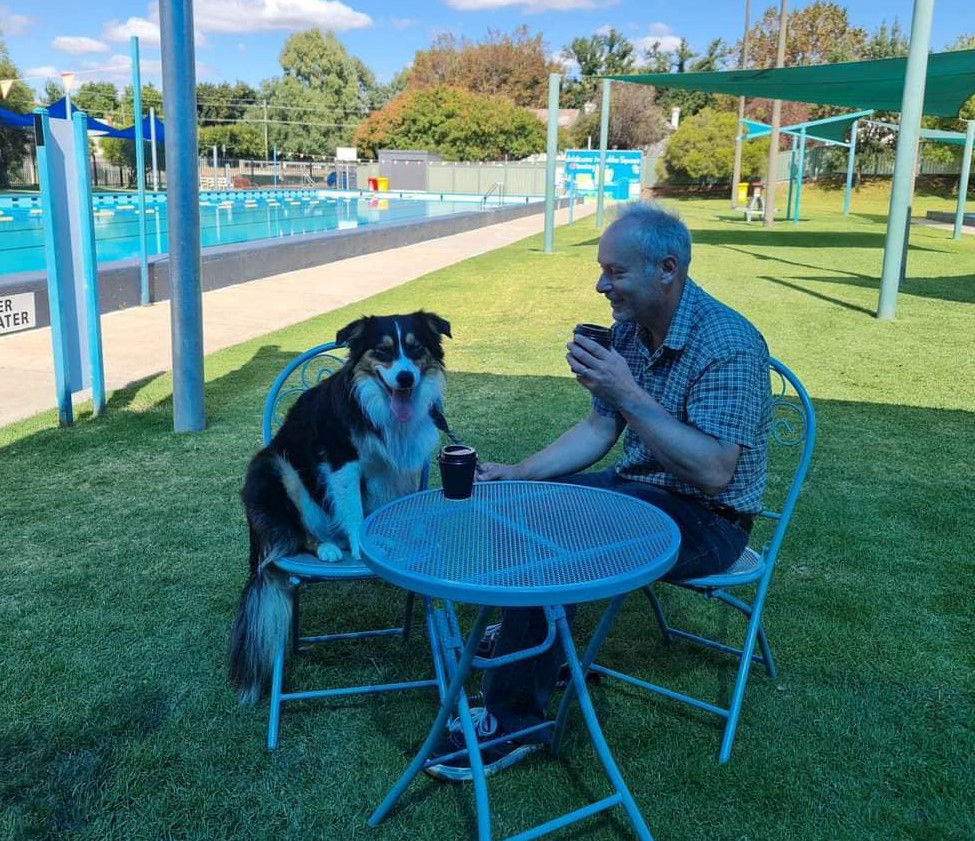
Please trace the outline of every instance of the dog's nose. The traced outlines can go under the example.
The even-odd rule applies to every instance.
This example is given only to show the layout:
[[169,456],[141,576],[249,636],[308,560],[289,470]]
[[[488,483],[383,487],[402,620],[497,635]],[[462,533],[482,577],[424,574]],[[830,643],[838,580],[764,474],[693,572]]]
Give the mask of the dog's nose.
[[400,371],[396,377],[397,385],[401,388],[411,388],[414,383],[414,376],[411,372],[405,371]]

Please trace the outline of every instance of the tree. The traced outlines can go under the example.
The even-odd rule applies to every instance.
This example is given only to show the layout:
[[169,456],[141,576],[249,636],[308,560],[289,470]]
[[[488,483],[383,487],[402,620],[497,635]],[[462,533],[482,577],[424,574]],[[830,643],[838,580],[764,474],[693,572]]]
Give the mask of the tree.
[[[136,164],[135,144],[132,140],[106,137],[97,141],[104,157],[111,164],[122,167],[134,172]],[[119,99],[118,111],[114,114],[116,126],[124,127],[135,125],[133,85],[126,86]],[[163,119],[163,103],[162,92],[151,83],[142,84],[142,117],[148,116],[150,108],[154,108],[158,119]],[[163,144],[157,142],[157,154],[162,155]],[[152,164],[147,152],[144,160],[147,167]],[[144,139],[149,140],[148,133]]]
[[42,105],[47,106],[51,105],[58,101],[65,96],[65,91],[61,81],[53,79],[47,79],[44,85],[44,89],[42,97]]
[[[333,155],[336,146],[349,144],[355,129],[364,112],[375,81],[363,63],[349,54],[333,33],[313,29],[289,36],[280,54],[280,61],[284,75],[262,82],[260,98],[267,101],[269,125],[269,143],[285,154],[294,157]],[[263,108],[253,107],[246,113],[246,120],[263,121]]]
[[[785,59],[785,66],[812,65],[854,60],[863,57],[866,49],[867,37],[865,30],[850,25],[846,9],[834,2],[817,0],[808,6],[788,13]],[[755,68],[774,67],[776,62],[779,21],[779,8],[772,5],[749,32],[748,65]]]
[[247,112],[259,98],[258,91],[240,80],[235,83],[223,82],[216,84],[204,82],[198,83],[196,88],[198,121],[199,126],[219,125],[236,122],[242,119]]
[[[629,84],[617,84],[612,87],[611,94],[607,144],[609,148],[622,149],[648,148],[667,135],[668,125],[661,110],[654,102],[654,89],[648,86]],[[573,141],[578,147],[585,147],[591,138],[594,144],[598,141],[602,94],[600,90],[597,94],[596,108],[580,120],[572,129]]]
[[438,35],[429,49],[417,51],[408,76],[408,84],[412,86],[454,86],[476,93],[505,96],[517,105],[527,107],[545,107],[547,100],[548,75],[559,68],[547,59],[542,34],[532,35],[527,26],[519,26],[511,34],[489,29],[485,40],[476,43],[447,34]]
[[888,28],[886,20],[882,21],[880,27],[867,39],[862,57],[866,59],[882,59],[907,55],[909,48],[909,39],[900,27],[899,20],[895,17],[892,26]]
[[[734,153],[734,143],[737,127],[737,114],[730,112],[717,112],[710,109],[705,109],[683,121],[669,140],[663,159],[668,178],[673,179],[687,178],[700,182],[713,182],[731,179]],[[742,158],[742,176],[753,177],[762,173],[768,156],[768,138],[744,142]]]
[[[13,127],[0,127],[0,189],[6,189],[11,186],[10,177],[27,155],[29,143],[33,142],[32,132],[28,129]],[[34,106],[34,94],[30,87],[19,81],[15,81],[2,102],[2,107],[10,111],[25,114],[30,112]],[[9,57],[5,43],[0,38],[0,78],[7,79],[20,77],[19,70]]]
[[200,127],[198,134],[198,142],[199,154],[209,156],[214,145],[220,147],[221,153],[229,157],[244,158],[262,158],[264,153],[263,130],[252,123],[235,123]]
[[594,35],[588,38],[577,37],[562,49],[561,55],[566,60],[575,62],[579,68],[579,78],[567,81],[563,88],[562,101],[565,106],[581,109],[595,99],[597,84],[593,77],[606,74],[624,74],[632,72],[635,66],[635,57],[633,53],[633,45],[619,32],[612,27],[608,32]]
[[99,82],[93,81],[82,84],[79,89],[72,97],[72,103],[84,111],[90,116],[100,120],[107,116],[113,115],[118,111],[119,95],[116,86],[110,82]]
[[[693,62],[689,60],[698,55],[691,48],[687,41],[682,39],[678,48],[670,57],[677,72],[708,72],[723,69],[732,50],[721,38],[716,38],[709,43],[704,53]],[[736,100],[723,100],[711,93],[673,88],[661,88],[656,101],[664,113],[669,113],[672,108],[679,108],[682,117],[692,116],[707,107],[720,110],[719,103],[728,110],[736,106]],[[661,64],[669,54],[659,52],[659,42],[648,53],[648,58]]]
[[382,109],[370,115],[358,128],[355,138],[356,147],[368,157],[376,157],[380,148],[423,149],[436,153],[446,159],[471,161],[498,160],[506,156],[521,158],[544,150],[546,145],[546,127],[530,112],[514,105],[507,97],[481,95],[458,88],[438,86],[409,89],[394,99]]

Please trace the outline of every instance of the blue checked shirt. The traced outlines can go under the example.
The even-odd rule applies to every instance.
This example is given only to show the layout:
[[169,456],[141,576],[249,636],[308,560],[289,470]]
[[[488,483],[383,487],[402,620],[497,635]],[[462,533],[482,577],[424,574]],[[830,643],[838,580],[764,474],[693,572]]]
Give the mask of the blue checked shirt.
[[[625,430],[623,456],[614,469],[621,478],[651,484],[744,513],[759,513],[767,475],[767,448],[771,402],[768,348],[762,336],[747,319],[711,296],[688,278],[663,343],[654,352],[641,337],[645,332],[633,322],[617,321],[612,328],[613,347],[625,358],[636,382],[675,418],[723,442],[740,445],[742,450],[731,482],[718,496],[710,496],[667,471],[632,429]],[[625,419],[610,405],[594,396],[592,409],[601,415],[615,419],[619,429],[625,425]]]

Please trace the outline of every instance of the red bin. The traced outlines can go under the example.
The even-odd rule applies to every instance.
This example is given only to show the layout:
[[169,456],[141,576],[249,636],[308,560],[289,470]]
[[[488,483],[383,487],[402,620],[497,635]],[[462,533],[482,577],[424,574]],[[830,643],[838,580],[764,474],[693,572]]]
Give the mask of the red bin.
[[378,178],[374,177],[367,178],[368,188],[369,189],[374,191],[378,191]]

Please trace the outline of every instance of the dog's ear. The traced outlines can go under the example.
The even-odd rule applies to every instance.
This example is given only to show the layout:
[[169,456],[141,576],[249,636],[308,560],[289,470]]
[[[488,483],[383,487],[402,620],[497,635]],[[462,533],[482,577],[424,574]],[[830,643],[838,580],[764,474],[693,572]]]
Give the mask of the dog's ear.
[[339,330],[336,335],[336,340],[338,344],[350,345],[353,341],[361,336],[365,331],[368,318],[364,316],[346,325]]
[[429,313],[421,310],[413,314],[415,317],[425,322],[430,329],[434,332],[452,338],[450,325],[448,321],[433,313]]

